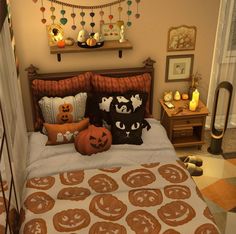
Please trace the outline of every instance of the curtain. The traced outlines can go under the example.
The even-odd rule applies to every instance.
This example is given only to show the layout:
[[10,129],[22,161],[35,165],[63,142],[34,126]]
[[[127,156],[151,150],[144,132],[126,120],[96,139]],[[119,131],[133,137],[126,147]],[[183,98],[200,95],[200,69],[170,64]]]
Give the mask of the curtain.
[[[228,81],[233,85],[234,89],[231,101],[231,106],[228,124],[228,127],[236,127],[236,97],[235,93],[236,85],[236,0],[221,0],[216,38],[213,59],[212,70],[209,88],[207,105],[211,113],[213,107],[214,101],[215,90],[218,84],[223,81]],[[226,90],[222,89],[220,91],[217,109],[216,121],[215,126],[222,127],[224,126],[226,114],[226,110],[229,98],[229,94]],[[207,125],[210,126],[210,121],[208,118]]]

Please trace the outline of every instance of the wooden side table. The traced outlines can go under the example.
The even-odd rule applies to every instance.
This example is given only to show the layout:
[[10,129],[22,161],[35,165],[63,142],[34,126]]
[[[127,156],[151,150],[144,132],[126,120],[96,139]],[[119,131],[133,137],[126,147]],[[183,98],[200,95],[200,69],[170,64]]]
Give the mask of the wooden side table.
[[206,117],[208,114],[208,110],[202,101],[199,100],[199,104],[197,110],[193,112],[188,109],[189,100],[172,101],[172,103],[176,108],[170,109],[166,107],[163,100],[161,98],[160,102],[161,106],[161,124],[165,127],[168,136],[174,147],[198,146],[199,150],[204,143],[204,133]]

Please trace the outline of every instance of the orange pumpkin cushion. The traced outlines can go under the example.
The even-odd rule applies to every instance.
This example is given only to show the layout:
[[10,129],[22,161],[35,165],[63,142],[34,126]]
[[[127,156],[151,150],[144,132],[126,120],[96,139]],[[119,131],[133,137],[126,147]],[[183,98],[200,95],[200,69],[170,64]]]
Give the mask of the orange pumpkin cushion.
[[109,149],[111,145],[112,141],[112,136],[109,130],[103,127],[97,127],[94,125],[90,125],[88,128],[80,132],[76,137],[74,142],[76,150],[80,153],[84,155],[90,155],[95,154],[99,152],[105,151]]
[[56,124],[52,124],[44,123],[44,126],[48,134],[48,140],[46,144],[47,145],[51,145],[64,144],[73,142],[76,135],[81,131],[89,127],[89,120],[90,119],[86,118],[77,123]]
[[151,81],[151,77],[149,73],[144,73],[144,74],[128,77],[117,78],[117,79],[113,77],[107,77],[97,74],[93,74],[91,78],[92,89],[96,92],[109,93],[122,93],[120,94],[126,93],[129,91],[137,91],[146,92],[148,95],[145,111],[145,117],[149,117],[151,116],[150,109],[150,97]]

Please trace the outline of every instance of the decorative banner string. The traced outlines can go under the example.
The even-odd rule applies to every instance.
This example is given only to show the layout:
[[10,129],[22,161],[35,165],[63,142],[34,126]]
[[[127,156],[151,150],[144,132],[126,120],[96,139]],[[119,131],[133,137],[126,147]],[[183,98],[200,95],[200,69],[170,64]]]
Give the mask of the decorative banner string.
[[98,5],[92,6],[86,6],[78,5],[67,3],[61,2],[63,1],[55,0],[49,0],[47,1],[54,2],[56,4],[57,4],[69,7],[80,9],[97,9],[104,8],[119,4],[120,3],[125,1],[127,0],[118,0],[110,3]]

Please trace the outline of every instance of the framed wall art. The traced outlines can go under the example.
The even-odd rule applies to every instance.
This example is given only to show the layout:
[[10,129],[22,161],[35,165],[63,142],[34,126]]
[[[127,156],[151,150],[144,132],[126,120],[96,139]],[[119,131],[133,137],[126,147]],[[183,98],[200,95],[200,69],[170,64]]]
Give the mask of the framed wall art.
[[181,25],[182,26],[175,27],[171,27],[168,32],[168,38],[167,51],[176,51],[193,50],[195,49],[196,39],[196,35],[197,29],[195,26],[191,26]]
[[112,40],[119,40],[120,38],[120,28],[118,24],[114,23],[110,24],[112,23],[104,23],[106,24],[101,24],[101,32],[103,35],[105,41]]
[[58,41],[63,39],[64,35],[64,31],[60,24],[52,24],[50,25],[46,25],[46,27],[48,39],[49,46],[53,46],[57,45],[57,43]]
[[166,71],[165,78],[166,82],[185,81],[189,81],[190,77],[190,76],[192,73],[193,67],[194,55],[192,54],[187,54],[185,55],[179,55],[167,56],[166,61]]

